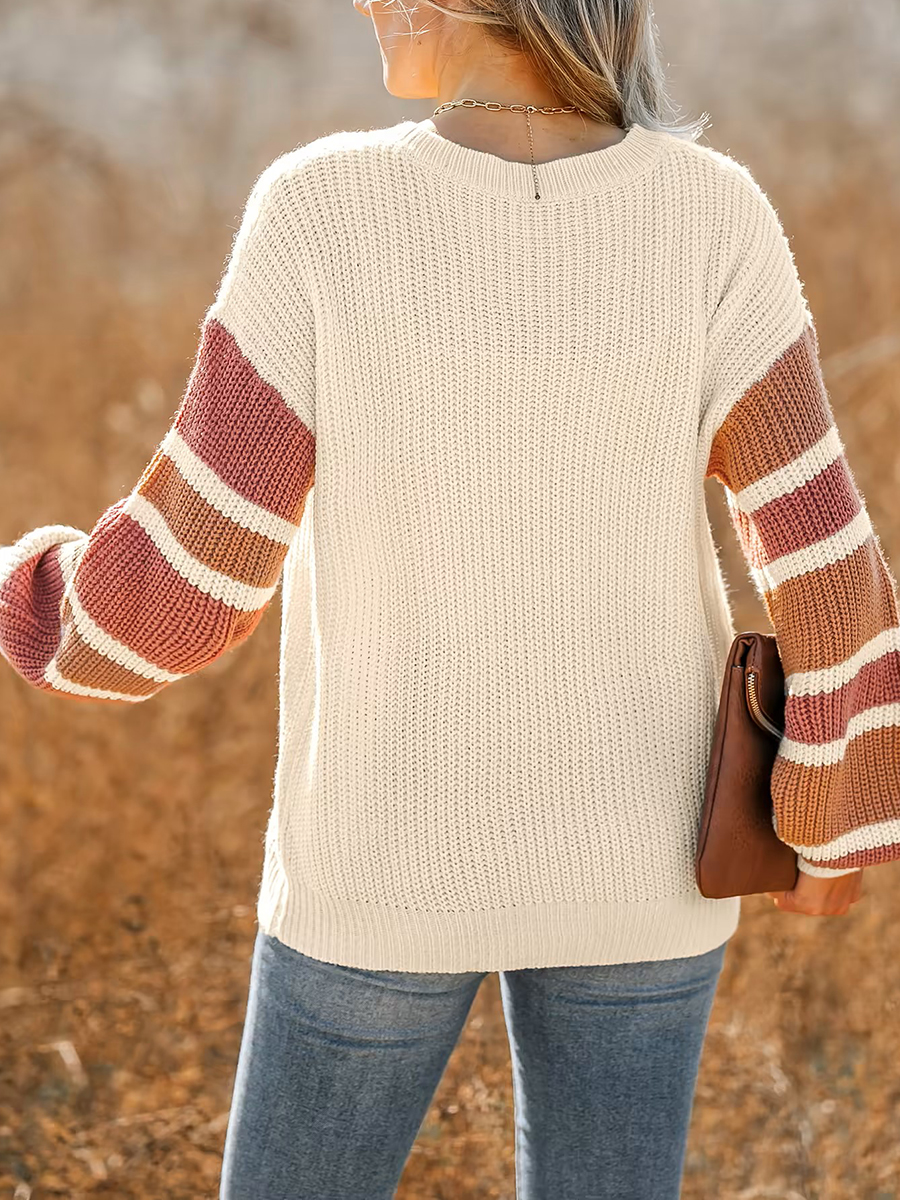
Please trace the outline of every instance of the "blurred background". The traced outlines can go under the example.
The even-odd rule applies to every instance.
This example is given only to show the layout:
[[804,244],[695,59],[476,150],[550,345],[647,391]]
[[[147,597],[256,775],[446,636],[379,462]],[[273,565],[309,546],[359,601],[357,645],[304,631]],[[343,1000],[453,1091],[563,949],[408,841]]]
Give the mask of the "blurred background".
[[[0,1194],[20,1200],[106,1196],[127,1200],[215,1198],[255,930],[255,903],[276,753],[278,602],[248,644],[143,706],[89,705],[39,693],[8,669],[0,670],[0,1039]],[[205,309],[212,299],[244,202],[257,175],[280,152],[332,130],[372,127],[429,116],[435,104],[389,97],[370,23],[346,0],[43,0],[0,3],[0,545],[43,523],[91,528],[103,509],[131,490],[181,401]],[[655,8],[674,94],[684,116],[712,115],[704,142],[747,163],[780,212],[816,319],[826,383],[851,464],[894,574],[900,573],[900,128],[900,11],[895,0],[659,0]],[[868,870],[863,901],[845,918],[818,919],[779,913],[765,896],[746,899],[717,994],[701,1068],[684,1181],[686,1200],[889,1200],[900,1195],[899,865]],[[514,1200],[511,1069],[496,974],[486,978],[403,1175],[400,1200]],[[720,486],[709,480],[708,501],[740,628],[769,629],[728,523]]]

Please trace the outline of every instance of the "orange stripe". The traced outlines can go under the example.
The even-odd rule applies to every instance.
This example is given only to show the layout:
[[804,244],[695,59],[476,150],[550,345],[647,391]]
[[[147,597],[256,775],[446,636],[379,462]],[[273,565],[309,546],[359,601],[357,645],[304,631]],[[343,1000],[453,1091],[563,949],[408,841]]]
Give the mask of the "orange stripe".
[[236,611],[229,643],[229,648],[233,647],[247,639],[258,626],[271,603],[271,601],[265,607],[251,612]]
[[713,438],[706,474],[718,478],[736,493],[792,461],[822,438],[834,422],[816,351],[815,334],[808,324],[800,336],[772,366],[763,378],[752,386],[731,408]]
[[66,630],[57,658],[57,666],[60,674],[70,681],[88,687],[138,696],[148,697],[161,689],[165,684],[148,679],[131,671],[127,668],[101,654],[83,640],[76,627],[70,625]]
[[194,557],[205,565],[240,582],[257,587],[268,587],[276,582],[287,550],[286,546],[245,528],[221,514],[186,482],[171,459],[161,453],[153,470],[145,476],[138,490],[158,509],[180,544]]
[[876,635],[900,623],[889,572],[871,536],[846,558],[784,581],[775,588],[764,593],[763,602],[779,642],[779,649],[786,674],[828,668],[848,659]]
[[872,823],[900,818],[900,757],[897,752],[900,729],[895,725],[864,732],[849,742],[841,763],[822,766],[805,766],[777,756],[772,770],[771,789],[780,837],[795,845],[820,845]]

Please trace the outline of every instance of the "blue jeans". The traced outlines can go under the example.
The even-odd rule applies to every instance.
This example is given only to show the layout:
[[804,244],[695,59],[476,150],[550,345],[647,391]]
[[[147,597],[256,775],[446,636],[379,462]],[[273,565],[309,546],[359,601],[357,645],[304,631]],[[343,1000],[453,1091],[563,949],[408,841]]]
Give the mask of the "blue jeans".
[[[408,1157],[485,972],[438,974],[361,969],[323,962],[299,953],[259,930],[254,948],[247,1010],[224,1151],[220,1200],[391,1200]],[[679,1196],[687,1137],[702,1047],[727,943],[699,956],[611,965],[520,969],[498,973],[512,1061],[517,1200],[675,1200]]]

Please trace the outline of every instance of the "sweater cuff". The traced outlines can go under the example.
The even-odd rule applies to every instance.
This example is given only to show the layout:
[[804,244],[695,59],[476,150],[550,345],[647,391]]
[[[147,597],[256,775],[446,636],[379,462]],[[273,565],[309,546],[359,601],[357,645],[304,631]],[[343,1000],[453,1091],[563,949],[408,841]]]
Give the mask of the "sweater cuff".
[[836,868],[824,867],[805,859],[798,852],[797,857],[797,865],[800,871],[812,876],[825,878],[832,877],[836,877],[852,873],[864,869],[860,867]]
[[86,539],[85,534],[79,529],[66,525],[49,525],[36,528],[25,534],[13,543],[0,547],[0,585],[6,582],[20,566],[36,555],[44,553],[53,546]]

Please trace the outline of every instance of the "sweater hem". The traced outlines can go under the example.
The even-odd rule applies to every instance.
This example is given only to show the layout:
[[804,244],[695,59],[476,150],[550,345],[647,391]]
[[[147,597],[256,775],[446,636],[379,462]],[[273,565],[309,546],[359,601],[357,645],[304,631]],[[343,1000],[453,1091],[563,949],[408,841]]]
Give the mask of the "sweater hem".
[[260,929],[295,950],[321,961],[360,969],[455,973],[650,961],[700,955],[725,942],[736,930],[740,916],[740,897],[706,898],[697,890],[661,898],[639,901],[552,902],[478,911],[418,911],[331,899],[293,882],[289,884],[281,905],[267,903],[264,884],[257,907]]

